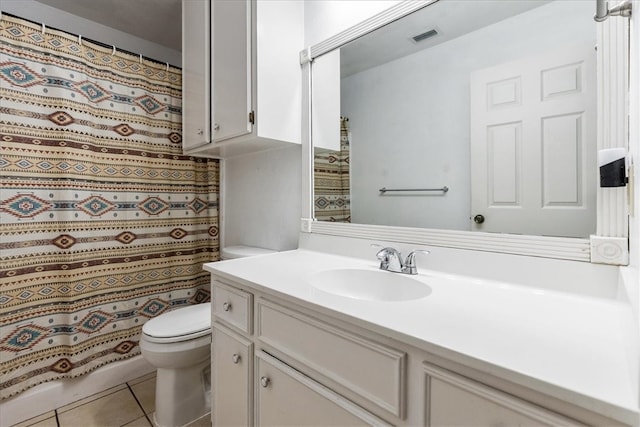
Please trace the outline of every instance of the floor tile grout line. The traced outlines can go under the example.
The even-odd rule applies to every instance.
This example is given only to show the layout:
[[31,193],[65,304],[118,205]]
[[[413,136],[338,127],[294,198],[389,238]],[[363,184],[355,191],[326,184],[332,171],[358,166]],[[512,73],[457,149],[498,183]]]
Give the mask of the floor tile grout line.
[[[124,390],[126,388],[122,388],[106,394],[95,399],[89,400],[91,397],[108,391],[108,389],[90,396],[80,399],[77,401],[69,403],[53,410],[56,423],[57,427],[62,427],[60,419],[60,409],[74,404],[82,400],[87,400],[87,401],[74,407],[70,409],[65,410],[64,413],[71,411],[91,403],[97,400],[104,398],[120,391]],[[124,386],[130,391],[133,396],[138,406],[142,411],[149,424],[153,427],[155,425],[145,410],[129,383],[127,381],[119,386]],[[148,380],[152,378],[150,375],[150,377],[141,382],[143,382]],[[115,386],[111,388],[117,388],[118,386]]]
[[154,426],[154,424],[150,419],[146,412],[144,407],[143,407],[129,383],[127,381],[126,385],[133,396],[138,405],[142,411],[145,417],[151,426]]
[[75,404],[81,401],[86,400],[85,402],[66,410],[60,413],[65,413],[86,405],[91,403],[95,401],[106,397],[119,392],[120,391],[125,390],[125,388],[121,388],[121,389],[110,392],[99,397],[92,399],[91,398],[98,395],[106,392],[112,389],[112,388],[116,388],[120,386],[129,386],[125,383],[94,394],[70,403],[56,409],[55,408],[56,416],[61,409]]

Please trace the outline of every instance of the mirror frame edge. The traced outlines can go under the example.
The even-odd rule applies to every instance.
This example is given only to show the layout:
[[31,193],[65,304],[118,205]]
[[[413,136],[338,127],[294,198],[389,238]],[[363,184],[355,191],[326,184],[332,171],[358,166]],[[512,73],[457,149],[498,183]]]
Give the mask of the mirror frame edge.
[[[321,42],[305,48],[299,56],[303,75],[302,106],[302,181],[301,232],[415,244],[550,258],[556,259],[618,265],[629,265],[627,186],[614,189],[597,187],[597,233],[587,238],[573,238],[493,233],[342,223],[323,222],[315,220],[313,182],[314,158],[311,132],[312,86],[312,63],[315,58],[439,0],[405,0]],[[613,120],[604,113],[612,107],[628,116],[628,97],[626,92],[629,80],[628,72],[629,50],[628,39],[629,19],[609,19],[597,24],[597,69],[597,84],[598,88],[597,117],[598,126],[597,149],[617,147],[623,147],[628,150],[628,124],[626,120]],[[611,63],[616,64],[608,82],[604,82],[602,70]],[[627,139],[621,142],[618,135],[627,135]]]

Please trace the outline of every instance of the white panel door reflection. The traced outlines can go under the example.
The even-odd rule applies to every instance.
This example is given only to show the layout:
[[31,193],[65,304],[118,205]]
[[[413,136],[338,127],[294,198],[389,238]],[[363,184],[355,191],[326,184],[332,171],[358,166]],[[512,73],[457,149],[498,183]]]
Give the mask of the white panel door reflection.
[[[596,56],[594,48],[581,47],[562,50],[473,72],[470,77],[471,165],[472,229],[479,231],[587,238],[595,229],[596,217],[596,102]],[[482,215],[477,222],[473,221],[475,215]]]

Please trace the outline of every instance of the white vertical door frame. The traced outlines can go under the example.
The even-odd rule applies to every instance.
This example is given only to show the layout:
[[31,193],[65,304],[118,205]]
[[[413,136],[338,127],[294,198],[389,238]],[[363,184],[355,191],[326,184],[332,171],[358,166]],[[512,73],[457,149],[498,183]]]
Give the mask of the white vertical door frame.
[[302,184],[301,207],[301,217],[300,232],[311,232],[314,215],[313,206],[313,162],[314,158],[312,144],[312,128],[311,117],[312,113],[311,96],[312,89],[311,80],[312,76],[311,67],[311,54],[310,49],[305,49],[300,54],[300,60],[302,72],[302,92],[301,96],[302,112],[302,133],[301,137],[302,155]]
[[[629,19],[620,17],[611,17],[597,25],[598,118],[597,149],[621,147],[628,151],[629,92]],[[601,188],[597,182],[597,234],[591,236],[591,262],[621,265],[628,264],[629,255],[628,244],[628,206],[627,187]]]
[[634,184],[631,189],[633,192],[631,195],[632,204],[630,204],[630,228],[629,232],[630,256],[630,265],[634,267],[632,271],[636,271],[636,275],[640,273],[640,165],[640,14],[636,11],[640,11],[640,0],[634,0],[633,5],[636,14],[632,15],[631,28],[632,32],[630,46],[631,53],[630,76],[630,152],[633,164],[630,175],[630,179],[634,180]]

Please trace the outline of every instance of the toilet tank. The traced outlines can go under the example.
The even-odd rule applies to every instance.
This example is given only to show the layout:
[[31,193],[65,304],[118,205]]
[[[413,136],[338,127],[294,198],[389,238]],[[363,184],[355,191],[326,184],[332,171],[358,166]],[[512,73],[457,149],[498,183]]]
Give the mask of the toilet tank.
[[276,251],[268,249],[248,246],[239,245],[233,246],[223,247],[221,251],[221,259],[226,260],[238,258],[275,253]]

